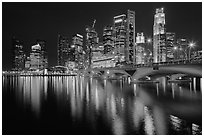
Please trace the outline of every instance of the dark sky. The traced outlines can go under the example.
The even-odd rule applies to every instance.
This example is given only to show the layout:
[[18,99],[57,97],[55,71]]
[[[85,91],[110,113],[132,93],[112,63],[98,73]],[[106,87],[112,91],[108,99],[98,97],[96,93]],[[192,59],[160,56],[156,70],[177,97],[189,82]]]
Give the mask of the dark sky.
[[185,37],[197,42],[197,48],[201,50],[202,34],[202,2],[190,3],[155,3],[145,2],[143,3],[139,2],[129,3],[131,2],[123,3],[125,2],[104,3],[98,2],[94,3],[88,2],[84,3],[80,2],[74,3],[69,2],[65,3],[19,3],[3,2],[2,7],[2,46],[2,56],[3,70],[11,68],[11,41],[12,35],[24,42],[24,48],[28,56],[30,51],[31,46],[35,43],[36,39],[46,40],[47,44],[48,52],[48,58],[49,66],[57,65],[57,34],[62,34],[69,37],[71,43],[71,38],[73,34],[79,33],[85,36],[85,25],[92,25],[94,18],[96,21],[95,28],[101,38],[102,35],[103,27],[108,24],[112,24],[114,16],[126,13],[128,9],[135,11],[136,15],[136,32],[141,32],[142,30],[147,37],[152,37],[152,30],[154,14],[156,8],[160,7],[164,7],[166,16],[166,21],[167,31],[176,33],[177,38]]

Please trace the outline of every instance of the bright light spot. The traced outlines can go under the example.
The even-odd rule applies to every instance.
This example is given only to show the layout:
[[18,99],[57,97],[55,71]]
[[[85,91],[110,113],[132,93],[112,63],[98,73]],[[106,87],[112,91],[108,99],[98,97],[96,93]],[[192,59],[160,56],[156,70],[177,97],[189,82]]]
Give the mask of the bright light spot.
[[151,38],[147,39],[148,44],[149,43],[153,42],[152,41]]
[[115,20],[115,23],[118,23],[124,21],[122,19],[119,19]]
[[174,47],[174,50],[177,50],[178,48],[179,47]]
[[190,42],[189,45],[190,49],[191,48],[195,46],[195,43],[194,42]]

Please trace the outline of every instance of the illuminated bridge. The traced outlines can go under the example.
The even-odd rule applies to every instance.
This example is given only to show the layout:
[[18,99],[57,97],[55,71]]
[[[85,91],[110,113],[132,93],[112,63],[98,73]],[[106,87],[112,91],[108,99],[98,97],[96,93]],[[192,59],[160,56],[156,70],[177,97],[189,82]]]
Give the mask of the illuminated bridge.
[[179,77],[189,75],[187,76],[202,77],[202,60],[200,61],[193,61],[189,62],[185,61],[170,62],[166,62],[161,64],[141,65],[133,66],[117,67],[109,68],[100,68],[88,69],[83,72],[84,75],[85,73],[85,76],[100,76],[104,78],[111,78],[117,76],[127,77],[131,77],[133,82],[136,82],[143,78],[147,76],[151,77],[158,76],[170,76],[170,79],[173,80]]

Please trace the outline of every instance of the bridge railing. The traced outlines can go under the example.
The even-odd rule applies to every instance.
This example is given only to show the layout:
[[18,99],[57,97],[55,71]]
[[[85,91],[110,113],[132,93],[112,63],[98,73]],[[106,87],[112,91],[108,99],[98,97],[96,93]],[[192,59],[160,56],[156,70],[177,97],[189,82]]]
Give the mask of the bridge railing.
[[[165,62],[155,63],[152,62],[143,64],[129,65],[128,66],[124,65],[114,67],[110,67],[102,68],[103,69],[124,69],[122,70],[127,69],[133,69],[147,67],[155,67],[164,66],[173,65],[184,64],[188,65],[189,64],[193,64],[202,63],[202,58],[192,58],[189,60],[177,60]],[[101,69],[100,67],[99,69]]]

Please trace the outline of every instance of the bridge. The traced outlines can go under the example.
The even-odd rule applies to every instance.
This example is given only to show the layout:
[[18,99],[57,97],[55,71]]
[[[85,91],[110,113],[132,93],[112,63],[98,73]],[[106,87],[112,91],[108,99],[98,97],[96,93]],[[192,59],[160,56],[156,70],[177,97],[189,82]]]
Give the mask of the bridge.
[[93,77],[96,76],[100,76],[103,78],[122,78],[131,77],[132,81],[133,82],[137,82],[141,80],[141,78],[145,78],[146,76],[150,77],[161,76],[169,76],[171,80],[174,80],[178,78],[179,77],[188,75],[189,76],[202,77],[202,60],[196,61],[192,61],[178,60],[180,61],[170,62],[166,62],[158,64],[148,64],[150,65],[145,64],[141,64],[134,66],[115,67],[111,68],[92,68],[87,69],[82,72],[85,76],[89,76]]

